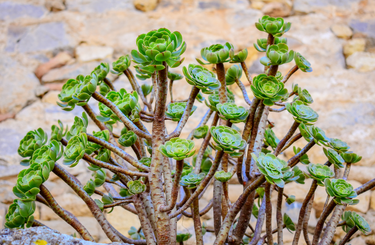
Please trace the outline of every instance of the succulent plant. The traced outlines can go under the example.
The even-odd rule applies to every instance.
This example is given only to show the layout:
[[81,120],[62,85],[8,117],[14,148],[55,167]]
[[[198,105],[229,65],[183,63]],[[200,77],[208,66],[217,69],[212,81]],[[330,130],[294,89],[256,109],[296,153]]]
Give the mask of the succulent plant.
[[96,188],[94,180],[90,179],[85,185],[84,187],[83,187],[87,194],[91,196],[92,195],[95,193],[95,186]]
[[91,75],[95,74],[98,80],[99,81],[103,81],[109,72],[110,71],[109,64],[107,63],[102,63],[96,67],[91,74]]
[[233,63],[240,63],[245,61],[248,55],[248,50],[246,49],[244,49],[235,54],[234,51],[234,49],[233,46],[230,50],[229,54],[230,58],[230,62]]
[[257,22],[255,24],[256,28],[261,31],[266,32],[273,35],[275,37],[279,37],[281,36],[289,30],[291,26],[291,22],[285,23],[283,18],[275,18],[265,15]]
[[350,147],[347,144],[347,143],[339,139],[333,138],[331,138],[328,142],[327,146],[331,147],[331,148],[339,153],[345,152],[349,150]]
[[131,60],[129,55],[125,55],[127,56],[122,56],[118,58],[115,62],[112,63],[112,65],[113,71],[112,69],[111,73],[116,74],[120,74],[124,72],[124,71],[128,69],[131,63]]
[[194,142],[191,140],[184,139],[178,138],[172,138],[172,139],[168,141],[163,145],[162,144],[159,148],[163,155],[167,157],[172,158],[176,160],[183,160],[183,159],[191,157],[195,152],[194,146]]
[[264,141],[267,146],[271,146],[274,150],[275,149],[280,141],[276,136],[274,132],[271,128],[267,128],[265,131],[264,136]]
[[183,61],[179,58],[186,51],[186,45],[183,41],[180,33],[176,31],[172,33],[172,32],[165,28],[160,28],[160,29],[151,31],[146,34],[142,34],[137,38],[136,42],[138,47],[138,51],[132,49],[131,54],[135,63],[140,64],[139,69],[145,72],[150,74],[156,71],[164,69],[163,61],[167,63],[169,67],[174,68],[179,66]]
[[178,243],[182,243],[192,237],[192,234],[188,233],[177,233],[176,238],[176,242]]
[[307,61],[300,53],[296,52],[294,56],[294,59],[296,64],[301,71],[306,72],[312,72],[312,70],[310,62]]
[[[141,108],[138,102],[139,97],[136,91],[129,93],[124,89],[120,89],[118,92],[112,91],[107,94],[106,98],[115,104],[121,111],[124,115],[128,117],[131,121],[135,122],[139,121]],[[113,124],[120,119],[108,108],[108,107],[101,103],[99,103],[99,109],[101,116],[96,116],[99,120],[106,123]]]
[[[211,110],[216,111],[217,111],[216,105],[220,102],[219,98],[219,94],[218,90],[215,90],[213,93],[208,96],[208,100],[205,100],[205,103]],[[227,95],[228,101],[226,102],[233,102],[234,104],[234,95],[227,87]]]
[[323,186],[324,186],[324,182],[328,177],[328,179],[333,177],[334,176],[334,172],[327,166],[322,164],[316,164],[310,163],[307,167],[308,172],[310,177],[315,180],[316,180],[318,185]]
[[[124,131],[126,132],[122,132],[120,138],[118,139],[118,143],[121,145],[125,147],[129,147],[133,145],[137,140],[138,138],[136,134],[132,131],[128,130]],[[126,129],[125,127],[124,129]]]
[[195,129],[194,128],[194,132],[193,134],[194,138],[199,139],[204,138],[207,134],[209,129],[208,125],[204,125],[199,127]]
[[152,85],[144,84],[141,86],[142,93],[143,93],[145,97],[151,93],[153,88],[153,87]]
[[58,105],[64,109],[62,110],[70,111],[74,109],[76,105],[81,106],[86,105],[91,96],[95,91],[98,84],[98,76],[94,74],[85,76],[80,75],[75,79],[70,79],[63,85],[62,90],[58,96],[59,100],[64,103],[57,102]]
[[283,43],[278,43],[280,44],[271,45],[267,46],[266,55],[266,56],[261,58],[260,60],[261,64],[266,65],[264,66],[276,65],[280,65],[291,62],[293,59],[294,55],[294,51],[290,50],[289,52],[289,49],[287,45]]
[[[306,165],[310,163],[309,159],[307,154],[305,154],[300,158],[300,162]],[[293,151],[296,155],[297,154],[302,150],[300,147],[297,147],[293,146]]]
[[347,232],[353,227],[356,226],[362,233],[367,234],[371,232],[371,230],[370,226],[366,220],[361,216],[357,213],[353,211],[345,211],[342,216],[343,221],[345,221],[345,226],[344,224],[343,229],[346,233]]
[[227,85],[231,85],[235,83],[235,82],[241,78],[242,74],[242,68],[238,65],[232,65],[227,71],[225,76],[226,84]]
[[151,158],[149,157],[143,157],[138,161],[141,163],[146,166],[150,167],[151,165]]
[[[170,117],[174,121],[179,121],[181,118],[185,110],[187,102],[173,102],[175,103],[170,103],[167,108],[166,115]],[[191,109],[190,115],[192,115],[196,109],[198,107],[194,106],[193,105],[192,111]]]
[[211,127],[210,131],[213,139],[214,141],[213,145],[217,150],[221,150],[225,152],[225,153],[229,153],[232,157],[239,157],[243,154],[241,152],[237,152],[237,150],[243,150],[246,146],[246,141],[242,139],[242,137],[239,132],[234,129],[230,128],[231,127],[221,125],[216,127]]
[[220,117],[224,119],[228,120],[233,123],[235,123],[244,122],[249,114],[249,111],[244,108],[245,107],[239,106],[238,107],[235,103],[227,102],[229,103],[219,104],[216,105],[217,109],[220,113]]
[[27,228],[31,227],[32,224],[34,220],[34,218],[32,215],[35,211],[36,206],[34,201],[18,200],[14,200],[13,203],[9,207],[8,213],[6,214],[5,219],[5,224],[4,224],[6,228],[24,228],[25,224]]
[[354,190],[353,186],[345,180],[343,179],[333,179],[331,180],[327,178],[324,183],[325,183],[326,190],[327,194],[334,198],[334,201],[338,204],[343,204],[354,205],[358,203],[360,201],[357,199],[352,199],[356,197],[357,197],[357,193]]
[[111,90],[111,88],[105,83],[100,83],[99,88],[99,93],[104,96],[106,96]]
[[94,179],[94,183],[96,187],[99,187],[103,185],[105,181],[106,175],[105,171],[102,169],[99,170],[94,172],[93,175]]
[[216,77],[214,73],[203,67],[199,65],[189,64],[188,68],[184,67],[183,68],[183,72],[185,76],[187,82],[191,85],[195,86],[200,89],[203,93],[210,94],[212,93],[212,90],[216,90],[220,87],[220,83]]
[[145,191],[146,189],[146,185],[144,184],[139,180],[135,180],[133,181],[129,181],[127,184],[129,192],[134,195],[135,194],[139,194]]
[[185,76],[183,76],[181,74],[168,71],[168,78],[173,81],[180,80]]
[[20,145],[18,149],[18,154],[23,157],[31,157],[35,151],[47,143],[48,139],[47,134],[40,128],[38,129],[33,131],[29,131],[24,138],[20,141]]
[[295,181],[296,183],[303,184],[305,183],[305,174],[297,167],[299,166],[295,166],[292,170],[288,171],[285,171],[284,174],[283,180],[286,184],[287,183]]
[[296,101],[292,103],[287,103],[286,106],[287,111],[294,117],[294,120],[300,123],[305,123],[306,125],[310,125],[317,121],[318,119],[318,114],[311,108],[300,101]]
[[269,153],[265,154],[261,152],[258,157],[253,153],[252,154],[253,159],[255,160],[259,170],[265,177],[268,182],[272,184],[275,184],[281,188],[283,188],[285,183],[284,182],[283,178],[284,176],[284,172],[289,169],[286,162],[278,158],[274,155]]
[[283,222],[285,225],[287,230],[292,233],[292,232],[296,230],[295,225],[291,218],[285,213],[284,212],[283,218]]
[[[101,145],[92,142],[88,142],[85,152],[88,154],[90,154],[100,149],[101,147]],[[94,136],[105,141],[109,142],[109,131],[107,130],[102,130],[104,131],[93,132],[93,136]]]
[[205,177],[205,173],[196,174],[191,172],[191,173],[188,174],[182,177],[180,181],[180,185],[183,186],[187,187],[188,189],[192,189],[196,188]]
[[105,149],[103,148],[99,150],[97,156],[94,158],[103,162],[109,162],[110,157],[111,155],[111,151],[109,149]]
[[229,181],[232,177],[232,173],[231,172],[227,172],[222,170],[223,171],[217,171],[214,176],[216,180],[220,181],[221,182],[225,182]]
[[308,91],[305,89],[301,90],[303,89],[300,87],[298,87],[298,96],[295,98],[307,104],[309,104],[313,103],[313,99]]
[[349,152],[344,152],[339,155],[343,158],[343,159],[345,162],[350,164],[359,162],[362,158],[363,157],[356,154],[357,153]]
[[[254,46],[257,51],[262,52],[266,52],[268,44],[268,40],[265,38],[260,38],[262,39],[257,39],[257,44],[254,43]],[[282,37],[275,37],[274,40],[274,44],[278,45],[276,44],[282,43],[287,44],[287,39]]]
[[40,191],[39,187],[43,182],[43,177],[39,176],[37,172],[32,170],[33,169],[24,169],[18,174],[16,187],[15,185],[12,192],[18,197],[25,200],[35,200],[37,195]]
[[343,162],[344,164],[344,159],[335,151],[331,149],[323,148],[324,153],[327,157],[330,163],[334,164],[337,168],[342,168],[344,167]]
[[55,125],[52,125],[51,128],[51,138],[49,139],[53,140],[60,141],[66,134],[68,130],[68,126],[67,126],[64,131],[64,128],[62,123],[59,119],[58,122],[59,126]]
[[74,119],[74,123],[73,125],[67,133],[66,136],[68,141],[73,137],[78,135],[83,132],[86,133],[86,129],[88,124],[88,120],[87,116],[85,112],[82,113],[82,118],[76,116]]
[[132,226],[128,232],[128,233],[133,240],[138,240],[145,239],[143,232],[144,231],[138,231],[138,229],[133,226]]
[[263,103],[268,106],[271,106],[276,102],[280,100],[286,95],[288,91],[284,87],[284,83],[283,83],[279,81],[273,76],[268,76],[264,74],[260,74],[253,79],[253,83],[251,86],[251,88],[256,98],[263,100]]
[[223,63],[229,61],[229,56],[230,50],[234,47],[228,42],[224,45],[220,44],[216,44],[212,45],[209,47],[203,48],[201,51],[201,55],[202,57],[207,63],[204,62],[199,59],[195,59],[202,65],[211,64]]
[[87,135],[83,133],[80,134],[80,135],[72,137],[69,141],[64,152],[64,159],[63,164],[68,165],[71,167],[73,167],[77,165],[80,159],[84,156],[86,147],[87,147]]
[[318,127],[311,125],[307,125],[303,123],[302,122],[299,126],[299,128],[300,132],[307,142],[313,139],[314,139],[315,143],[319,145],[323,144],[324,145],[330,140],[325,134],[325,132]]

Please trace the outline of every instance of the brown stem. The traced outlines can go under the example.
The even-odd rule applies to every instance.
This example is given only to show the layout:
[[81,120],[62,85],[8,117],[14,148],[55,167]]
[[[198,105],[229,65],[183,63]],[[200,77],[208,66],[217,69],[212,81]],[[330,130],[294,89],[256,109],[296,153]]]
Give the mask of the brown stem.
[[243,71],[244,71],[246,77],[250,85],[252,84],[252,80],[249,74],[247,66],[245,62],[241,62],[241,66]]
[[46,187],[42,184],[40,187],[40,193],[48,203],[49,207],[59,216],[67,223],[73,227],[81,236],[84,240],[89,241],[94,241],[94,239],[89,232],[79,221],[76,217],[66,210],[61,207],[56,201],[53,197],[52,195]]
[[311,245],[311,242],[309,238],[308,227],[308,223],[310,216],[312,208],[313,203],[314,195],[313,195],[309,202],[304,218],[303,227],[303,233],[305,241],[307,245]]
[[199,208],[199,199],[197,198],[195,198],[191,206],[192,210],[194,225],[196,240],[196,244],[199,245],[203,245],[203,241],[202,228],[200,217]]
[[215,179],[214,181],[213,192],[213,211],[214,225],[215,235],[217,236],[220,230],[221,225],[222,213],[222,207],[221,203],[222,199],[222,183],[219,181]]
[[34,220],[32,226],[33,227],[37,227],[46,226],[44,224],[37,220]]
[[104,80],[103,80],[105,84],[109,86],[112,91],[116,91],[115,86],[114,88],[113,84],[108,78],[104,78]]
[[[243,83],[238,79],[236,79],[236,82],[241,91],[243,95],[243,97],[246,103],[251,106],[252,103],[248,96],[246,89]],[[251,82],[250,83],[251,85]]]
[[357,193],[359,195],[367,191],[373,189],[371,188],[375,187],[375,178],[367,182],[361,186],[355,189],[355,190]]
[[134,195],[133,198],[135,208],[137,211],[138,217],[140,221],[142,229],[146,239],[148,245],[156,245],[155,237],[151,226],[150,221],[147,217],[147,214],[144,207],[139,195]]
[[267,182],[266,181],[265,190],[266,208],[266,228],[267,240],[268,244],[273,244],[272,229],[272,213],[271,194],[271,184]]
[[[200,216],[202,216],[209,212],[212,209],[213,205],[213,199],[211,199],[209,203],[199,212]],[[189,218],[192,218],[193,217],[192,213],[190,213],[186,211],[185,212],[184,210],[183,215]]]
[[182,174],[184,160],[177,160],[176,163],[176,168],[174,180],[172,189],[171,200],[168,205],[169,206],[162,206],[160,207],[160,211],[165,212],[167,212],[171,210],[175,207],[178,195],[179,189],[179,184]]
[[299,162],[300,158],[310,150],[315,144],[315,142],[313,138],[301,151],[294,156],[288,160],[288,166],[292,168],[293,167]]
[[282,149],[290,138],[291,138],[297,129],[300,124],[300,123],[297,122],[295,120],[293,124],[291,127],[288,132],[281,141],[280,141],[275,150],[274,153],[275,156],[279,155]]
[[343,204],[345,205],[339,205],[337,206],[332,214],[331,218],[326,227],[325,230],[324,234],[320,242],[319,241],[319,245],[326,245],[330,244],[333,238],[338,223],[342,214],[347,206],[347,204]]
[[170,99],[170,103],[173,103],[173,84],[174,80],[170,79],[169,83],[169,87]]
[[284,84],[285,84],[292,75],[298,70],[298,66],[296,64],[284,77],[282,81]]
[[357,226],[353,226],[355,227],[351,228],[348,232],[340,242],[339,245],[345,245],[348,241],[358,230]]
[[271,65],[269,69],[268,76],[275,76],[277,72],[278,68],[278,65]]
[[317,187],[317,181],[315,180],[314,179],[309,190],[302,204],[299,215],[298,222],[296,228],[295,234],[294,236],[292,245],[298,245],[301,232],[302,231],[303,223],[307,207],[310,201],[310,200],[314,194]]
[[262,228],[265,220],[266,204],[266,200],[264,197],[263,199],[258,212],[258,216],[256,225],[253,238],[252,239],[249,245],[253,245],[257,244],[260,238],[262,232]]
[[279,188],[278,193],[277,206],[276,211],[277,227],[278,241],[278,245],[283,245],[283,225],[284,225],[283,221],[282,212],[282,208],[283,194],[284,188]]
[[140,87],[138,83],[130,69],[128,69],[124,71],[124,73],[127,77],[134,91],[135,90],[137,92],[141,99],[144,105],[148,107],[149,111],[153,110],[151,105],[147,100],[144,95],[141,88]]
[[72,188],[76,193],[86,204],[89,208],[93,215],[97,220],[104,232],[111,241],[116,242],[122,242],[119,236],[112,230],[110,225],[103,214],[100,209],[95,202],[85,191],[82,186],[76,178],[64,169],[56,162],[53,171],[56,175]]
[[336,206],[336,202],[335,204],[334,200],[331,200],[329,204],[327,205],[326,209],[324,209],[317,223],[314,234],[312,244],[314,245],[318,244],[318,241],[320,237],[321,233],[323,229],[324,223],[327,218]]
[[220,82],[221,86],[219,89],[219,100],[221,104],[227,102],[227,93],[226,86],[225,73],[224,64],[222,63],[217,63],[216,66],[216,70],[218,79]]
[[284,146],[280,152],[281,153],[285,151],[287,149],[293,144],[301,138],[302,138],[302,135],[299,133],[297,133],[297,134],[290,138],[286,144]]
[[170,244],[171,241],[170,236],[170,219],[166,212],[161,212],[159,208],[165,205],[165,200],[162,177],[163,167],[163,156],[159,149],[159,148],[165,141],[165,109],[167,98],[167,93],[168,81],[167,83],[168,68],[167,64],[163,62],[165,69],[158,71],[158,83],[156,88],[157,93],[155,105],[154,119],[152,127],[152,158],[149,175],[151,196],[154,206],[156,221],[156,223],[158,238],[157,236],[158,244],[163,245]]

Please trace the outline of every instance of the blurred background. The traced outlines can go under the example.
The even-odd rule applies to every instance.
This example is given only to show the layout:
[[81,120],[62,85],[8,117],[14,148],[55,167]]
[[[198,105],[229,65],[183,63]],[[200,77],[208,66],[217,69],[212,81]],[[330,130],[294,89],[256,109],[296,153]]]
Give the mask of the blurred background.
[[[171,0],[20,0],[0,1],[0,226],[3,227],[5,213],[14,196],[11,191],[18,173],[22,168],[19,164],[20,158],[17,153],[19,142],[28,131],[40,127],[50,133],[50,127],[60,119],[65,125],[72,125],[74,116],[80,116],[83,111],[78,108],[71,112],[64,112],[56,104],[58,94],[65,81],[80,74],[87,75],[101,62],[111,63],[120,56],[128,54],[136,47],[135,42],[138,35],[160,27],[180,31],[187,44],[184,65],[196,62],[194,57],[200,57],[200,50],[210,44],[231,42],[237,50],[247,48],[249,52],[247,65],[252,76],[262,73],[263,68],[258,59],[264,55],[253,48],[253,44],[259,38],[265,38],[266,34],[257,30],[253,24],[264,15],[283,17],[292,24],[291,30],[285,34],[290,48],[300,53],[312,63],[313,73],[298,72],[288,81],[287,88],[291,89],[293,82],[309,91],[315,102],[311,107],[321,115],[316,125],[325,130],[328,137],[337,137],[347,142],[355,152],[363,156],[362,161],[353,166],[349,178],[355,187],[375,177],[375,1],[371,0]],[[46,184],[60,204],[77,216],[88,229],[102,242],[108,241],[82,201],[77,197],[56,177],[52,176]],[[73,230],[48,209],[40,205],[35,217],[49,226],[67,234],[74,234]],[[130,227],[139,225],[138,219],[122,209],[117,209],[107,217],[125,235]],[[352,209],[365,214],[371,226],[375,226],[375,192],[361,195],[361,202]],[[292,117],[285,113],[271,113],[270,120],[275,123],[275,134],[281,139],[292,123]],[[191,86],[180,79],[174,86],[175,99],[187,99]],[[184,136],[199,122],[206,109],[205,105],[198,105],[199,109],[195,112],[187,125]],[[90,174],[83,163],[69,171],[85,183],[90,178]],[[326,159],[321,148],[315,146],[309,155],[313,163],[324,163]],[[294,194],[299,202],[304,199],[307,186],[296,186],[290,187],[289,194]],[[318,216],[325,199],[323,188],[315,199],[314,210]],[[117,88],[132,88],[123,75],[114,83]],[[375,244],[375,235],[358,238],[357,244]],[[242,185],[233,185],[230,193],[234,202],[242,191]],[[246,106],[237,87],[233,87],[237,103]],[[192,227],[191,220],[179,222],[181,232]],[[280,68],[284,75],[295,64],[291,62]],[[203,217],[210,226],[212,213]],[[242,81],[251,95],[250,89],[243,76]],[[284,153],[285,158],[292,156],[293,151]],[[211,239],[209,234],[204,237],[208,245]],[[181,66],[173,71],[181,73]],[[306,144],[300,139],[299,146]],[[91,125],[91,130],[97,130]]]

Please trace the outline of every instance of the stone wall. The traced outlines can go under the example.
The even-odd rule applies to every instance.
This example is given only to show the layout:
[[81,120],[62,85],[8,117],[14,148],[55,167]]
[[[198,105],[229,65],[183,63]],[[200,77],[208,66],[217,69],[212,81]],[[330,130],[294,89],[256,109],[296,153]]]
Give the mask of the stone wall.
[[[291,29],[286,35],[290,48],[301,53],[311,62],[314,72],[307,74],[297,71],[287,86],[290,90],[292,83],[297,83],[311,93],[315,102],[312,106],[320,115],[317,125],[327,132],[328,137],[337,137],[347,142],[352,150],[363,156],[362,161],[353,166],[349,178],[355,187],[375,177],[375,84],[375,1],[366,0],[186,0],[92,0],[0,0],[0,210],[0,226],[2,228],[7,207],[14,197],[11,191],[18,172],[22,169],[17,151],[20,139],[30,130],[40,127],[49,132],[52,124],[56,124],[59,118],[65,125],[72,125],[74,116],[82,114],[80,109],[65,113],[56,105],[57,95],[64,81],[80,74],[87,74],[101,61],[110,62],[134,49],[136,36],[155,28],[164,27],[181,32],[187,44],[185,65],[200,56],[200,49],[214,43],[232,42],[238,49],[248,48],[249,56],[247,63],[252,76],[263,71],[258,59],[263,56],[254,50],[253,45],[257,38],[266,37],[254,27],[254,22],[264,14],[280,16],[293,23]],[[81,200],[58,178],[52,176],[46,184],[61,206],[73,213],[88,228],[99,242],[109,242]],[[69,235],[75,232],[53,213],[39,204],[35,217],[52,228]],[[131,226],[139,226],[138,218],[117,207],[107,218],[125,235]],[[375,207],[375,192],[361,195],[361,203],[352,209],[364,214],[375,232]],[[293,121],[288,113],[273,113],[269,119],[276,123],[275,132],[281,138]],[[83,162],[69,171],[84,183],[91,177]],[[182,79],[174,86],[176,99],[185,99],[190,86]],[[306,193],[306,186],[295,185],[287,188],[287,193],[294,194],[300,202]],[[204,112],[203,108],[197,110],[184,131],[184,136],[197,124]],[[315,163],[321,163],[326,160],[321,148],[314,147],[309,158]],[[314,212],[319,215],[325,196],[324,189],[320,188],[315,199]],[[363,238],[359,237],[351,244],[373,244],[375,234]],[[232,185],[230,192],[233,201],[242,193],[242,185]],[[123,76],[114,83],[117,88],[124,87],[130,90],[130,85]],[[179,230],[192,229],[192,221],[184,220],[179,223]],[[212,213],[204,215],[207,225],[212,225]],[[213,240],[209,234],[205,236],[208,245]],[[281,69],[284,73],[291,68],[291,64]],[[284,157],[289,157],[294,153],[287,151]],[[209,200],[206,196],[201,205]],[[94,125],[90,125],[90,130],[95,130]],[[239,91],[234,88],[236,94],[240,96]],[[312,217],[311,226],[316,222]],[[90,102],[94,107],[96,102]]]

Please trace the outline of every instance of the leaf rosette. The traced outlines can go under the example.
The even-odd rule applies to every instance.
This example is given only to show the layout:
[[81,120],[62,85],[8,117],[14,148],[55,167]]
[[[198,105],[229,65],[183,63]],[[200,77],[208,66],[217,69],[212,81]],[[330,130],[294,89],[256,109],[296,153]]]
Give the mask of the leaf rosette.
[[315,143],[319,145],[325,145],[330,139],[326,136],[324,131],[318,127],[311,125],[307,125],[303,123],[302,122],[299,126],[299,129],[301,134],[305,139],[307,141],[314,139]]
[[344,159],[335,151],[331,149],[323,148],[324,153],[327,157],[330,163],[334,164],[337,168],[342,168],[344,167],[343,162],[344,164]]
[[274,132],[271,128],[267,128],[265,131],[264,136],[264,142],[267,146],[271,146],[274,150],[275,149],[280,141],[276,136]]
[[103,81],[109,72],[110,71],[109,64],[107,63],[102,63],[96,67],[91,74],[91,75],[95,74],[98,80],[99,81]]
[[37,195],[40,191],[39,187],[43,182],[43,177],[39,176],[37,172],[32,169],[28,168],[30,169],[25,169],[21,171],[18,175],[16,184],[13,188],[13,193],[18,197],[22,199],[29,200],[35,200]]
[[83,132],[84,133],[86,133],[87,130],[88,120],[87,116],[85,112],[82,113],[82,118],[76,116],[74,119],[74,123],[68,132],[67,131],[66,137],[68,141],[75,136],[77,136]]
[[227,85],[231,85],[235,83],[235,82],[241,78],[242,74],[242,68],[238,65],[232,65],[227,71],[225,76],[226,84]]
[[339,139],[333,138],[331,138],[326,145],[327,146],[331,148],[339,153],[342,153],[348,151],[350,147],[349,147],[347,143]]
[[350,219],[352,222],[362,233],[367,234],[371,232],[371,230],[370,226],[366,220],[360,215],[357,213],[353,211],[352,213],[351,211]]
[[122,73],[129,68],[131,64],[131,60],[129,55],[125,55],[127,56],[122,56],[118,58],[119,59],[112,63],[112,65],[113,71],[112,69],[111,73],[116,74],[120,74]]
[[[207,105],[211,110],[216,111],[217,111],[216,105],[220,102],[219,95],[219,91],[217,90],[216,89],[213,93],[208,96],[208,100],[205,100],[206,107]],[[227,87],[227,98],[228,98],[227,102],[233,102],[234,104],[234,95]]]
[[192,237],[192,234],[188,233],[177,233],[176,240],[177,243],[183,244],[183,242],[188,240],[188,239]]
[[225,182],[229,181],[232,177],[232,173],[231,172],[227,172],[222,170],[223,171],[217,171],[214,176],[216,180],[220,181],[221,182]]
[[296,64],[301,71],[306,72],[312,72],[312,70],[310,62],[305,59],[300,53],[296,52],[294,56],[294,59]]
[[62,122],[59,119],[58,121],[58,126],[56,125],[52,125],[51,128],[51,140],[61,141],[61,139],[65,136],[68,131],[68,126],[64,129]]
[[175,159],[176,160],[183,160],[183,159],[191,157],[195,152],[194,146],[194,142],[191,140],[176,138],[172,138],[172,139],[168,141],[163,145],[160,146],[159,149],[164,156]]
[[270,153],[266,154],[265,154],[261,152],[258,157],[253,153],[251,154],[254,160],[255,160],[260,172],[264,175],[267,181],[272,184],[275,184],[281,188],[283,188],[285,184],[284,179],[283,181],[284,176],[284,172],[286,172],[289,168],[286,162],[278,158],[274,155]]
[[295,100],[299,100],[307,104],[309,104],[313,103],[313,99],[308,91],[305,89],[301,90],[303,89],[300,87],[298,87],[298,96],[295,97]]
[[234,50],[233,46],[230,50],[229,54],[230,58],[230,62],[233,63],[240,63],[245,61],[248,55],[248,50],[246,49],[244,49],[238,52],[239,53],[234,53]]
[[187,175],[183,176],[180,181],[180,185],[183,186],[187,187],[189,189],[193,189],[197,187],[205,177],[205,173],[196,174],[191,172]]
[[264,65],[265,66],[276,65],[280,65],[288,63],[292,61],[294,56],[294,51],[292,50],[289,51],[287,44],[281,43],[277,44],[271,45],[267,45],[266,56],[260,59],[260,63]]
[[260,74],[253,79],[253,83],[251,86],[251,88],[256,98],[263,100],[263,103],[268,106],[271,106],[276,102],[280,100],[288,93],[287,89],[284,88],[284,83],[283,83],[279,81],[273,76],[268,76],[264,74]]
[[146,185],[142,183],[142,182],[138,180],[133,180],[135,181],[130,181],[127,183],[128,189],[130,194],[134,195],[135,194],[139,194],[145,191],[146,189]]
[[64,165],[68,165],[71,167],[73,167],[77,165],[80,159],[84,156],[86,147],[87,147],[87,135],[83,133],[80,134],[80,135],[72,137],[69,141],[65,149],[64,154],[64,159],[63,163]]
[[201,51],[201,55],[204,61],[207,61],[205,62],[201,61],[200,59],[196,59],[201,65],[214,64],[228,62],[229,60],[229,56],[230,50],[234,48],[233,47],[228,41],[225,45],[220,44],[216,44],[212,45],[209,47],[203,48]]
[[286,106],[287,111],[293,116],[295,121],[299,123],[303,123],[307,125],[310,125],[317,121],[319,116],[313,109],[306,105],[301,101],[296,101],[292,103],[287,103]]
[[70,79],[63,85],[62,90],[58,96],[58,99],[63,103],[57,102],[57,103],[62,109],[66,111],[70,111],[74,109],[76,105],[81,106],[86,105],[88,101],[92,95],[95,91],[98,84],[98,79],[97,75],[92,73],[92,74],[85,77],[83,75],[79,75],[76,79]]
[[318,185],[323,186],[324,186],[324,182],[328,177],[328,179],[333,177],[334,176],[334,172],[327,166],[322,164],[316,164],[310,163],[307,167],[308,172],[310,177],[315,180],[316,180]]
[[244,122],[248,116],[249,115],[249,111],[243,107],[242,106],[238,106],[234,103],[229,102],[222,104],[218,104],[216,105],[217,109],[220,113],[220,118],[228,120],[233,123],[237,123]]
[[137,69],[140,71],[147,74],[151,74],[156,71],[164,69],[163,61],[167,63],[169,67],[174,68],[179,66],[184,60],[179,58],[186,51],[186,45],[183,41],[180,33],[176,31],[172,33],[171,31],[165,28],[160,28],[160,29],[151,31],[146,34],[142,34],[138,37],[136,41],[138,50],[132,50],[131,54],[135,63],[140,64]]
[[358,155],[358,154],[351,152],[344,152],[339,155],[344,159],[344,161],[347,163],[351,164],[359,162],[362,158],[363,157]]
[[[175,103],[170,103],[167,107],[166,115],[170,117],[174,121],[179,121],[184,113],[186,108],[187,102],[173,102]],[[191,116],[197,108],[197,106],[193,106],[191,111],[190,114]]]
[[199,127],[195,129],[194,128],[194,132],[193,134],[194,138],[199,139],[206,137],[207,133],[208,133],[209,127],[208,125],[204,125]]
[[284,19],[282,18],[275,18],[265,15],[255,23],[256,28],[261,31],[271,34],[275,37],[279,37],[281,36],[289,30],[291,26],[291,22],[284,23]]
[[111,155],[111,151],[108,149],[103,148],[99,150],[97,156],[94,158],[96,159],[103,162],[109,162],[110,157]]
[[27,228],[31,227],[32,224],[34,220],[34,218],[32,215],[35,211],[36,206],[34,201],[17,200],[13,200],[13,204],[10,205],[7,213],[5,217],[5,227],[10,229],[15,228],[24,228],[25,224]]
[[[88,142],[88,144],[86,148],[86,152],[87,154],[91,154],[96,151],[97,151],[102,148],[102,146],[98,144],[92,142]],[[102,130],[104,131],[93,132],[93,136],[94,136],[102,140],[109,142],[109,131],[107,130]]]
[[46,133],[40,128],[39,129],[31,131],[29,131],[21,141],[18,150],[18,154],[23,157],[31,157],[36,150],[40,148],[47,143],[48,137]]
[[181,74],[168,71],[168,77],[171,81],[175,81],[180,80],[185,76],[183,76]]
[[327,178],[324,183],[325,183],[326,191],[329,196],[334,197],[334,201],[338,204],[343,204],[354,205],[358,203],[360,201],[357,199],[352,199],[356,197],[357,197],[357,193],[354,190],[353,186],[345,180],[343,179],[333,179],[331,180]]
[[211,94],[212,90],[216,90],[220,87],[220,83],[216,77],[214,73],[203,67],[199,65],[189,64],[188,68],[184,67],[183,68],[183,72],[188,83],[191,85],[195,86],[200,89],[203,93],[207,94]]
[[242,137],[239,132],[234,129],[230,128],[231,127],[221,125],[216,127],[211,127],[210,131],[213,139],[214,141],[213,145],[217,150],[221,150],[227,153],[233,157],[239,157],[243,154],[241,152],[237,152],[237,150],[243,150],[246,146],[246,141],[242,139]]
[[[267,45],[268,41],[266,38],[260,38],[262,39],[257,39],[257,44],[254,43],[254,47],[257,51],[262,52],[266,52],[268,44]],[[275,37],[274,40],[274,44],[278,45],[276,44],[282,43],[287,44],[287,39],[282,37]]]
[[129,147],[133,145],[137,140],[138,138],[136,134],[132,131],[128,130],[125,128],[124,128],[121,133],[121,135],[119,139],[118,138],[118,143],[121,145],[125,147]]

